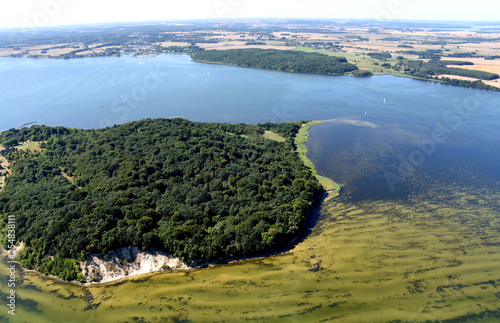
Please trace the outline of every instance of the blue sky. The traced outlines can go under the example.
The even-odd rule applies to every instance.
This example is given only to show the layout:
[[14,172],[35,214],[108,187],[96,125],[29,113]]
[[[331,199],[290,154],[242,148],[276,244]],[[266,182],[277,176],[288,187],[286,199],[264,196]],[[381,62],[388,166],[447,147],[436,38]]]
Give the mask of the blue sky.
[[500,0],[457,0],[453,1],[443,0],[286,0],[119,0],[0,0],[0,27],[38,27],[47,26],[104,22],[217,18],[338,18],[430,20],[479,20],[500,21]]

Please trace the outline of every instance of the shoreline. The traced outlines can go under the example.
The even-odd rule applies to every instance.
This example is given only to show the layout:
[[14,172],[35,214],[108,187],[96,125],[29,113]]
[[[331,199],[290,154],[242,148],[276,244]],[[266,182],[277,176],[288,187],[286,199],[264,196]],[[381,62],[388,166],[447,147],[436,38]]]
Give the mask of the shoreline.
[[[247,66],[235,64],[219,62],[215,62],[202,60],[194,59],[189,54],[185,54],[190,56],[190,60],[195,62],[207,64],[223,65],[230,66],[246,68],[253,68],[263,70],[289,73],[300,74],[320,75],[331,76],[349,76],[359,78],[364,78],[352,75],[351,72],[346,73],[342,74],[320,73],[312,72],[296,72],[292,70],[282,70],[265,68],[261,67],[251,66]],[[399,78],[406,78],[415,80],[435,83],[459,87],[466,88],[476,88],[471,86],[451,84],[445,80],[430,78],[425,78],[417,76],[406,74],[398,74],[389,72],[385,73],[381,72],[375,72],[369,77],[378,76],[391,76]],[[500,85],[496,86],[487,84],[483,82],[486,85],[488,85],[492,88],[485,89],[481,90],[496,92],[500,92]],[[359,71],[360,70],[358,64],[357,66]],[[477,79],[480,81],[485,81],[483,80]]]
[[300,129],[295,138],[295,142],[299,156],[305,165],[310,169],[312,173],[318,180],[323,187],[323,189],[333,197],[338,196],[341,191],[341,186],[330,178],[323,176],[318,174],[315,164],[306,156],[309,151],[306,145],[308,140],[309,132],[311,126],[324,123],[330,120],[326,120],[322,121],[311,121],[302,125]]
[[[250,261],[267,258],[268,257],[282,255],[290,253],[292,251],[287,248],[287,250],[255,256],[224,260],[219,262],[203,263],[193,267],[189,266],[186,268],[182,268],[160,269],[147,272],[137,273],[115,277],[97,282],[87,282],[83,283],[76,281],[68,281],[52,275],[48,275],[33,269],[28,269],[20,265],[18,261],[14,260],[21,270],[20,277],[21,277],[27,273],[31,274],[60,283],[64,283],[82,287],[97,286],[120,284],[128,280],[131,280],[142,277],[147,277],[164,273],[169,273],[188,272],[197,270],[238,263],[246,261]],[[289,245],[293,245],[297,240],[302,241],[303,237],[297,236]],[[4,248],[0,246],[0,252],[1,256],[6,257],[6,252]]]

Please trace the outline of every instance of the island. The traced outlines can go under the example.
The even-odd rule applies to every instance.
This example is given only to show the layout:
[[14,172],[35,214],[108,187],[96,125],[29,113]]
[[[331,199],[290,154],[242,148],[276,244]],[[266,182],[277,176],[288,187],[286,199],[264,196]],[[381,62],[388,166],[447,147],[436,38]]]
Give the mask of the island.
[[[300,144],[300,136],[304,137],[304,121],[279,124],[270,123],[255,125],[211,123],[200,123],[176,119],[147,119],[101,129],[81,129],[38,125],[5,131],[0,136],[0,142],[9,149],[5,155],[12,168],[0,198],[1,222],[7,223],[10,215],[16,219],[17,241],[22,242],[16,258],[23,267],[70,281],[86,282],[101,281],[103,273],[95,272],[105,259],[114,258],[125,262],[140,255],[153,261],[166,261],[160,269],[184,268],[283,251],[303,233],[313,208],[324,191],[313,171],[304,164]],[[2,235],[2,246],[8,246],[6,235]]]

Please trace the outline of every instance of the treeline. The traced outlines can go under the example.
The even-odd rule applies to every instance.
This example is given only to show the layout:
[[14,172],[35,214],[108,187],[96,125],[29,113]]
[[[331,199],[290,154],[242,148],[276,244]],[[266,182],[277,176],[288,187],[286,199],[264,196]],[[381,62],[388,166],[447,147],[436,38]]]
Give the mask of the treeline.
[[436,77],[435,79],[447,84],[457,86],[473,88],[487,90],[496,91],[500,91],[500,89],[496,87],[491,86],[479,80],[473,81],[452,79],[448,77]]
[[[451,85],[466,87],[482,89],[494,91],[500,91],[499,88],[486,84],[480,80],[490,80],[499,78],[498,74],[452,67],[448,67],[447,65],[474,65],[473,63],[464,61],[441,60],[440,57],[432,59],[427,62],[420,60],[406,60],[400,56],[397,63],[388,66],[397,71],[402,72],[416,78],[434,80]],[[479,79],[474,81],[452,79],[448,77],[441,77],[442,74],[449,75],[455,75]]]
[[[17,240],[27,243],[18,260],[24,266],[68,280],[83,280],[78,262],[85,260],[90,253],[103,253],[119,247],[135,245],[145,250],[154,247],[165,250],[187,262],[200,261],[218,261],[267,253],[283,249],[298,235],[306,222],[312,205],[323,189],[294,152],[293,138],[300,127],[299,123],[250,125],[238,124],[196,123],[181,119],[149,119],[104,129],[84,130],[59,127],[34,126],[2,133],[0,140],[6,140],[15,136],[19,141],[30,140],[45,141],[41,154],[15,150],[6,157],[14,161],[12,174],[0,196],[1,221],[6,222],[9,214],[16,215]],[[276,142],[262,137],[265,130],[275,131],[286,138],[286,142]],[[6,245],[5,233],[1,242]],[[7,226],[1,225],[2,234]]]
[[409,60],[406,64],[410,71],[410,74],[417,74],[430,76],[433,75],[439,75],[443,74],[454,75],[479,79],[484,80],[491,80],[498,79],[499,75],[495,73],[457,68],[451,67],[447,67],[447,64],[468,65],[464,62],[456,64],[456,62],[452,61],[443,61],[434,59],[426,62],[419,60]]
[[392,57],[391,53],[387,52],[373,52],[371,53],[367,53],[367,55],[374,59],[383,60],[392,58]]
[[442,54],[442,50],[427,50],[423,51],[411,50],[407,50],[403,51],[398,51],[397,53],[412,55],[416,55],[421,59],[440,59]]
[[365,70],[356,70],[352,72],[351,75],[355,77],[370,77],[374,74],[372,72]]
[[172,53],[191,53],[206,50],[196,45],[191,45],[189,46],[175,46],[161,47],[159,48],[159,52]]
[[253,49],[213,50],[195,53],[191,55],[192,59],[200,61],[218,63],[229,64],[247,67],[254,67],[281,71],[341,75],[356,70],[356,66],[347,62],[346,58],[329,56],[321,53],[309,53],[300,51],[265,49]]
[[461,52],[463,53],[455,52],[457,53],[453,53],[446,55],[446,57],[450,57],[465,58],[472,58],[477,57],[477,53],[475,52]]
[[469,65],[474,65],[474,63],[467,61],[462,61],[444,60],[439,60],[439,64],[442,65],[458,65],[462,66]]

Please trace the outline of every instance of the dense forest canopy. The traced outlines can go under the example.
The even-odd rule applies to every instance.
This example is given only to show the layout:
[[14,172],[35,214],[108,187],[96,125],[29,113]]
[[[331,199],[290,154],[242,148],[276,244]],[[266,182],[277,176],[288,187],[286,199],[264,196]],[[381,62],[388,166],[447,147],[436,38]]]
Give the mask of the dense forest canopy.
[[247,49],[212,50],[194,53],[190,56],[195,60],[207,62],[229,64],[247,67],[254,67],[281,71],[339,75],[356,70],[356,66],[350,63],[343,57],[336,57],[318,53],[287,50],[265,49],[250,48]]
[[[0,137],[1,143],[14,136],[21,142],[26,140],[43,141],[43,151],[36,153],[17,150],[6,156],[13,162],[12,175],[0,197],[0,210],[3,222],[12,214],[16,215],[17,239],[27,244],[19,259],[23,266],[66,279],[82,279],[78,262],[85,260],[90,253],[103,253],[119,247],[135,245],[145,250],[154,247],[165,250],[186,261],[217,261],[278,251],[287,246],[300,232],[307,219],[312,203],[321,192],[322,188],[294,151],[293,139],[301,123],[250,125],[236,124],[196,123],[181,119],[149,119],[103,129],[87,130],[40,126],[6,131]],[[286,137],[286,142],[272,141],[261,136],[267,129]]]

